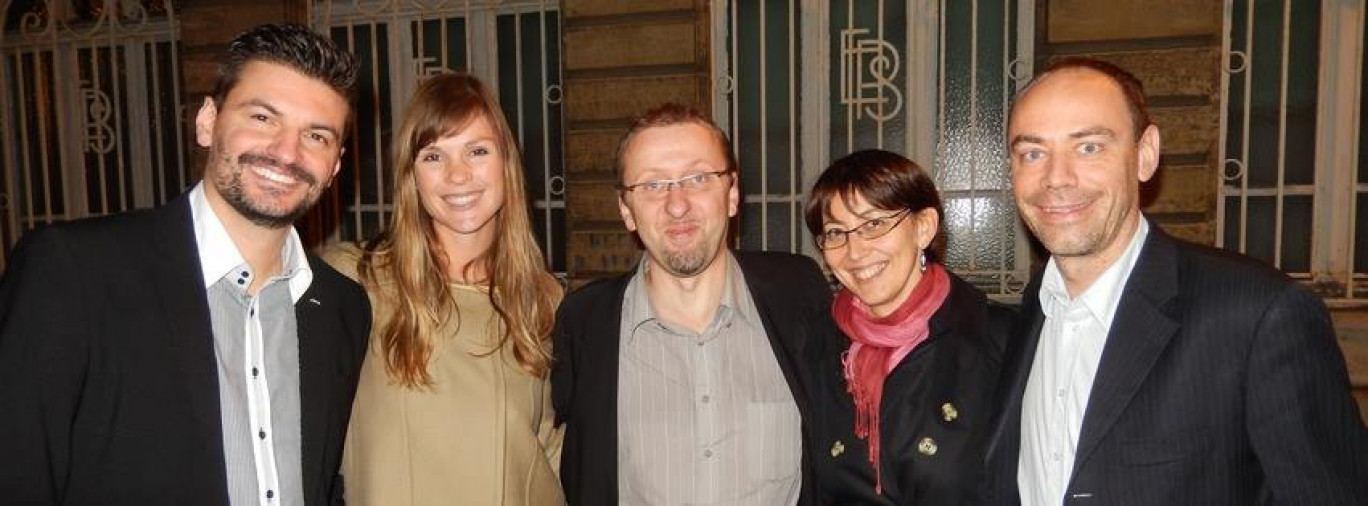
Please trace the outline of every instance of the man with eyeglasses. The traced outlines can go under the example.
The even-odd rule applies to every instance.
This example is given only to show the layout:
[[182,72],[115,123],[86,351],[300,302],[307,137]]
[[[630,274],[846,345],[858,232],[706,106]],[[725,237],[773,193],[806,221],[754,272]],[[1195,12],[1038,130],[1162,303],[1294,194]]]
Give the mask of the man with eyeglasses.
[[735,163],[727,137],[697,110],[669,103],[638,118],[618,145],[619,210],[627,228],[636,233],[647,252],[633,271],[619,277],[597,281],[566,297],[559,310],[554,336],[553,395],[558,423],[567,424],[560,473],[570,504],[813,504],[810,449],[803,444],[806,425],[806,353],[818,340],[838,337],[829,316],[829,288],[815,262],[804,256],[780,253],[732,252],[725,247],[729,223],[741,202]]

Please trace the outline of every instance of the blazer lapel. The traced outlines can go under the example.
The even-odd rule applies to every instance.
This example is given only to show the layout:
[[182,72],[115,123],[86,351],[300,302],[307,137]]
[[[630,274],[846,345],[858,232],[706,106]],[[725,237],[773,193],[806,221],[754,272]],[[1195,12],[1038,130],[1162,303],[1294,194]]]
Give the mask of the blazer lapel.
[[1126,284],[1106,342],[1081,428],[1074,469],[1074,474],[1086,462],[1140,388],[1157,359],[1181,325],[1164,311],[1167,304],[1177,294],[1177,262],[1174,244],[1156,227],[1152,226],[1148,240]]
[[333,436],[338,411],[337,392],[334,388],[339,377],[335,355],[345,345],[326,341],[326,336],[340,335],[341,329],[326,328],[333,320],[322,313],[329,301],[322,296],[316,279],[295,305],[299,359],[299,367],[301,422],[301,465],[305,497],[319,497],[318,487],[329,480],[323,469],[325,456],[335,454]]
[[755,274],[746,269],[747,262],[742,259],[746,257],[745,252],[733,252],[757,310],[773,352],[803,418],[809,419],[806,387],[795,367],[799,357],[806,357],[805,347],[807,340],[803,334],[805,330],[801,320],[792,317],[775,319],[776,312],[770,305],[777,301],[789,302],[793,300],[793,294],[771,291],[771,283],[764,279],[756,279]]
[[[206,465],[224,466],[218,380],[211,322],[190,209],[186,193],[154,212],[152,236],[153,250],[159,252],[149,270],[164,320],[169,328],[170,345],[176,358],[176,366],[180,371],[195,426],[186,429],[191,439],[201,441],[206,453]],[[226,481],[223,485],[226,494]]]

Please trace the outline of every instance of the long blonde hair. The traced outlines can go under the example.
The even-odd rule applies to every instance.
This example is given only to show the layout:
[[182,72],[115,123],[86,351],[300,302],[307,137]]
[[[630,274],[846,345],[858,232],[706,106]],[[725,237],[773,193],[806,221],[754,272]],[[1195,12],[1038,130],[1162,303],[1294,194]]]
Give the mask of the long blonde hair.
[[[502,324],[497,346],[490,353],[510,344],[518,364],[531,375],[545,378],[551,358],[549,338],[562,287],[545,270],[543,257],[531,229],[521,158],[512,134],[496,101],[479,79],[465,74],[442,74],[423,81],[408,104],[392,143],[394,171],[394,209],[388,232],[368,243],[357,266],[362,283],[369,289],[378,291],[380,280],[390,281],[398,301],[396,313],[378,331],[389,379],[407,388],[422,388],[433,384],[427,366],[433,351],[437,330],[448,318],[459,318],[459,308],[453,306],[444,268],[449,259],[438,240],[431,219],[421,203],[414,172],[416,156],[421,149],[443,137],[460,132],[481,115],[496,126],[498,149],[503,155],[504,202],[494,221],[496,240],[465,267],[467,271],[479,264],[487,271],[488,297]],[[496,322],[491,322],[492,330],[500,330]]]

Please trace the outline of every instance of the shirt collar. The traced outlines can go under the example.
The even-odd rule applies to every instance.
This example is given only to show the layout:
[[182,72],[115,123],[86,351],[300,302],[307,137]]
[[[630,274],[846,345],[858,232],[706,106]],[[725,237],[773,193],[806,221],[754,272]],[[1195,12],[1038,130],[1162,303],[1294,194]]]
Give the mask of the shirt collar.
[[1053,256],[1049,259],[1043,275],[1040,300],[1043,311],[1049,318],[1062,318],[1070,306],[1081,303],[1105,328],[1110,329],[1115,313],[1126,284],[1149,232],[1149,223],[1142,215],[1136,231],[1120,257],[1114,262],[1087,288],[1075,299],[1070,299],[1067,288]]
[[[222,222],[208,203],[202,180],[191,191],[189,197],[195,236],[204,283],[206,289],[235,270],[246,266],[246,262],[233,242]],[[313,274],[307,260],[302,242],[295,228],[291,226],[281,250],[282,272],[277,277],[287,278],[292,301],[297,302],[307,290],[311,283]]]

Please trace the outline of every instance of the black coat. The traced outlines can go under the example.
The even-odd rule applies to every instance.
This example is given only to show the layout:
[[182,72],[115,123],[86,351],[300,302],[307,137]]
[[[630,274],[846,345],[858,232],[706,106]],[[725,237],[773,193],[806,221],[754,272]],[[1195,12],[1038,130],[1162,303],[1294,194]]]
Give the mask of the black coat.
[[[617,441],[618,356],[622,302],[631,272],[618,277],[596,281],[567,296],[558,310],[554,336],[554,365],[552,371],[552,394],[558,423],[566,426],[560,473],[569,505],[614,505],[618,504]],[[820,341],[838,338],[828,314],[830,291],[814,260],[793,254],[765,252],[734,252],[778,361],[802,416],[804,441],[811,437],[807,358]],[[801,504],[812,504],[816,498],[811,465],[812,449],[804,445]]]
[[[228,503],[215,355],[209,311],[187,193],[162,208],[52,226],[28,233],[17,247],[0,287],[0,504],[123,504],[208,505]],[[370,322],[369,303],[360,287],[310,255],[313,281],[296,306],[299,340],[303,490],[307,504],[327,504],[341,494],[338,465]]]
[[[1217,505],[1290,504],[1363,506],[1368,503],[1368,436],[1350,391],[1347,371],[1326,309],[1319,298],[1278,271],[1247,257],[1175,240],[1153,225],[1125,286],[1101,358],[1081,428],[1073,473],[1064,494],[1067,505]],[[1008,347],[999,391],[1001,412],[989,438],[987,503],[1008,505],[1019,504],[1017,481],[1022,401],[1044,319],[1039,303],[1040,274],[1035,275],[1023,298],[1024,333]]]
[[892,370],[884,383],[880,413],[882,496],[875,493],[874,473],[868,459],[868,443],[854,435],[854,405],[842,372],[841,355],[848,347],[848,341],[823,352],[818,362],[815,406],[820,414],[817,471],[827,505],[951,505],[963,503],[981,483],[983,451],[992,410],[993,391],[1000,369],[1003,350],[1015,317],[1011,309],[988,301],[982,292],[951,274],[951,289],[944,303],[930,318],[928,337]]

